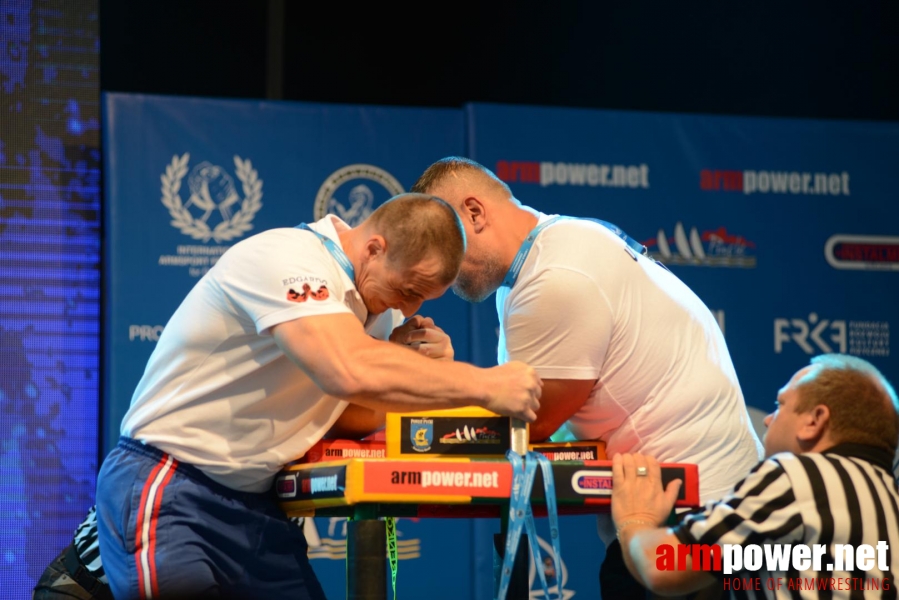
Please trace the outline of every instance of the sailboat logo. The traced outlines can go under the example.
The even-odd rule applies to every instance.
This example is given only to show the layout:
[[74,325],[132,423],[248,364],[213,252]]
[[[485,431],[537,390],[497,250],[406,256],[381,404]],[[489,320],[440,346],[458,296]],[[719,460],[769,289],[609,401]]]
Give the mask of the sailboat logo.
[[674,229],[674,235],[669,237],[661,227],[658,231],[656,238],[642,242],[650,251],[650,256],[667,265],[682,265],[745,268],[755,268],[757,261],[755,254],[755,243],[740,235],[730,234],[723,225],[716,230],[707,230],[700,233],[696,227],[692,227],[688,235],[682,223],[678,222]]

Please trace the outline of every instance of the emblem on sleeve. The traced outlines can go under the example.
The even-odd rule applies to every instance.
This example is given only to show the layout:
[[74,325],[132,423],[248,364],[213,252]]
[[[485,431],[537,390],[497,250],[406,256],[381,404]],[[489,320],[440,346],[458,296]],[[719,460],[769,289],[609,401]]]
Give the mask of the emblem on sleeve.
[[306,301],[311,298],[312,300],[323,301],[329,297],[329,290],[325,285],[321,285],[316,291],[312,291],[311,287],[308,283],[304,283],[302,287],[302,291],[298,293],[295,289],[290,288],[287,293],[287,300],[294,302],[301,303]]

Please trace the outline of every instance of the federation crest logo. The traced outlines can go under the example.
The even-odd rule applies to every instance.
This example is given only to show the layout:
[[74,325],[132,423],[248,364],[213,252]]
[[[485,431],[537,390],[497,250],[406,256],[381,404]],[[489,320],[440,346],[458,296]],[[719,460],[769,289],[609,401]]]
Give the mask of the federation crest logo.
[[341,168],[331,174],[319,188],[314,205],[314,218],[318,220],[329,214],[336,215],[353,228],[371,214],[376,207],[388,199],[405,191],[397,179],[385,170],[370,164],[353,164]]
[[[249,159],[244,160],[235,154],[233,158],[237,177],[241,184],[242,200],[230,174],[223,168],[205,161],[198,164],[188,174],[190,153],[186,153],[181,156],[174,155],[161,178],[162,203],[169,211],[172,226],[194,239],[207,242],[211,239],[217,242],[228,241],[241,236],[252,229],[252,219],[262,205],[262,182]],[[184,203],[180,193],[183,179],[187,175],[188,200]]]
[[431,448],[433,441],[433,421],[429,419],[413,419],[410,428],[410,440],[414,451],[421,452],[428,452]]

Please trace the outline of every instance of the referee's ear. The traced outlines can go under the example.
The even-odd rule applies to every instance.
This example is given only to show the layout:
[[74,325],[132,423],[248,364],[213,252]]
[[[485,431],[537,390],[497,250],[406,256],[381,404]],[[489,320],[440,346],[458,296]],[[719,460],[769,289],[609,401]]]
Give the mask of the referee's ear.
[[800,414],[797,425],[797,437],[804,452],[812,451],[821,444],[830,445],[835,441],[830,439],[830,426],[831,416],[829,408],[825,404],[820,404],[809,410]]

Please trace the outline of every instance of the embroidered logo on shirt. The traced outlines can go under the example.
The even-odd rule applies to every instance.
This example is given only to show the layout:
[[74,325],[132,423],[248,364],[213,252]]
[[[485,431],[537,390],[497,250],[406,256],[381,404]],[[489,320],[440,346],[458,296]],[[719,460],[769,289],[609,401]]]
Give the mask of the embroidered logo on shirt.
[[287,291],[287,300],[300,303],[307,301],[310,297],[314,300],[322,301],[329,297],[329,290],[325,285],[321,285],[314,293],[308,283],[303,283],[302,292],[298,292],[291,288]]

